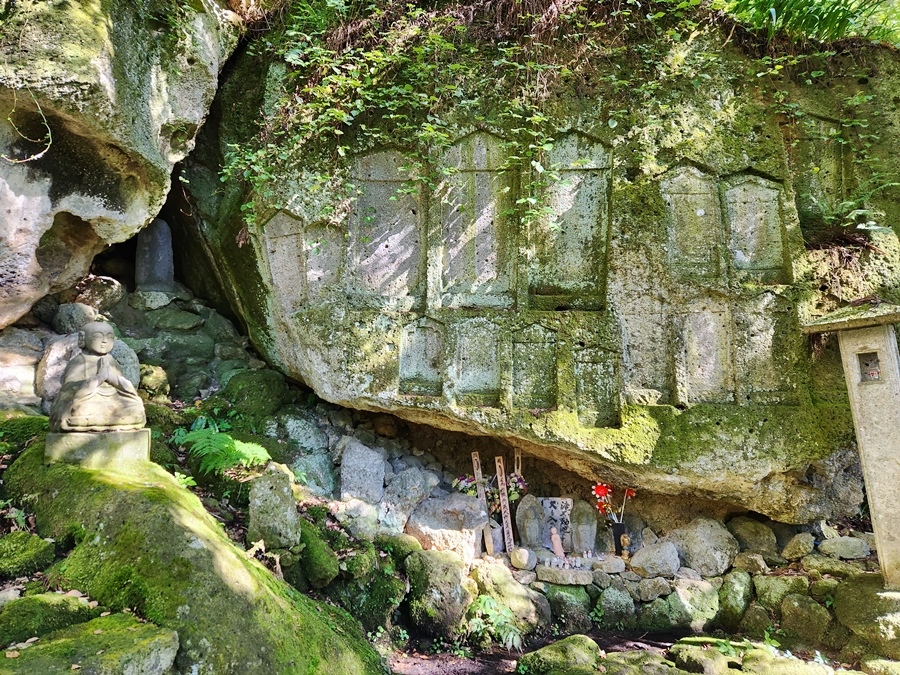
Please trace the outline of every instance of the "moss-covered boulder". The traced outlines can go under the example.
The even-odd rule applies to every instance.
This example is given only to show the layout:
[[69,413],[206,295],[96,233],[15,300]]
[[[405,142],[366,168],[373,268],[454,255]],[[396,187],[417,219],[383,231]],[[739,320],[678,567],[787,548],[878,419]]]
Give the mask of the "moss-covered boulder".
[[547,675],[554,672],[565,672],[565,668],[584,667],[594,672],[602,654],[598,645],[591,639],[585,635],[577,634],[565,638],[521,657],[519,661],[517,672],[521,672],[538,675]]
[[553,623],[559,624],[566,633],[577,633],[589,631],[592,625],[590,614],[591,608],[590,598],[583,586],[575,586],[551,584],[547,583],[546,588],[546,597],[551,609]]
[[339,562],[336,554],[320,534],[315,526],[301,518],[299,521],[301,529],[300,543],[304,546],[300,554],[306,578],[314,588],[323,588],[339,575]]
[[79,623],[83,623],[99,616],[101,611],[99,607],[91,608],[86,599],[57,593],[41,593],[24,597],[5,604],[0,611],[0,646],[19,642]]
[[816,647],[823,643],[826,635],[834,622],[834,618],[826,608],[807,595],[795,594],[788,594],[782,602],[781,609],[782,618],[781,627],[787,637],[798,644],[810,647]]
[[866,574],[843,581],[835,591],[833,608],[838,621],[872,646],[874,653],[892,659],[900,660],[900,593],[884,589],[881,574]]
[[380,626],[385,626],[390,624],[394,612],[398,609],[408,590],[408,584],[406,580],[383,569],[378,569],[365,579],[338,579],[326,588],[327,595],[335,600],[361,622],[366,631],[374,631]]
[[687,671],[677,668],[673,662],[654,652],[646,651],[631,651],[627,652],[618,652],[610,653],[599,660],[598,668],[607,675],[687,675]]
[[12,578],[18,576],[30,574],[45,569],[53,562],[55,555],[55,549],[54,544],[45,540],[40,537],[24,531],[15,531],[0,538],[0,578]]
[[238,415],[242,415],[252,421],[260,420],[275,413],[287,400],[287,389],[283,376],[272,370],[247,370],[235,374],[229,381],[223,392],[223,397],[230,402]]
[[217,87],[219,70],[238,42],[241,20],[221,4],[186,3],[82,2],[51,3],[25,0],[3,4],[0,51],[0,99],[11,114],[0,123],[2,155],[19,160],[4,167],[0,210],[18,225],[0,234],[0,328],[21,316],[43,295],[65,289],[88,272],[94,255],[110,244],[130,239],[160,211],[170,187],[172,169],[193,147],[193,139],[205,117]]
[[449,551],[426,550],[410,553],[404,563],[410,584],[409,603],[410,614],[413,622],[419,629],[432,636],[453,638],[463,630],[466,612],[477,595],[477,585],[467,574],[466,565],[458,555]]
[[512,575],[508,567],[500,563],[485,562],[473,569],[471,575],[477,584],[479,593],[490,596],[501,605],[508,608],[513,614],[517,626],[524,636],[549,627],[551,619],[550,604],[545,596],[519,583]]
[[724,577],[722,585],[718,590],[719,602],[719,611],[714,622],[727,630],[736,631],[753,597],[753,585],[751,575],[744,570],[735,569]]
[[48,418],[44,416],[31,415],[18,411],[5,411],[0,414],[0,441],[7,443],[15,450],[21,450],[30,439],[44,436],[48,429]]
[[199,500],[154,463],[147,463],[134,478],[60,464],[43,466],[43,444],[35,444],[6,471],[6,486],[13,496],[36,495],[32,503],[40,533],[60,539],[75,535],[78,544],[67,558],[51,570],[61,582],[77,587],[113,610],[130,607],[149,620],[180,635],[177,670],[202,675],[227,675],[252,672],[360,675],[381,672],[380,658],[363,639],[361,627],[344,611],[312,601],[279,580],[230,542],[219,524],[204,510]]
[[808,578],[804,576],[770,576],[756,575],[753,580],[756,595],[760,604],[780,617],[782,600],[789,594],[808,594],[809,582]]
[[597,603],[597,610],[595,616],[600,616],[600,623],[603,627],[617,629],[629,628],[633,627],[635,620],[635,604],[630,594],[622,588],[612,586],[604,590]]
[[96,619],[51,633],[38,642],[25,649],[11,651],[17,656],[0,660],[0,675],[22,674],[61,675],[77,672],[98,675],[166,675],[170,672],[179,647],[179,639],[175,631],[140,622],[132,615],[119,613]]

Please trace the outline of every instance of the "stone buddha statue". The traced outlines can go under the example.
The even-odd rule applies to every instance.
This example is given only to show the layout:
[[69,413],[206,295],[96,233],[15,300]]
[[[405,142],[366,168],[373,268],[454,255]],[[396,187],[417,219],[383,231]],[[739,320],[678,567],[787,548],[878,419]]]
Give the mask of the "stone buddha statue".
[[146,422],[143,403],[132,384],[124,375],[118,363],[110,353],[115,345],[115,336],[111,325],[101,322],[92,322],[85,325],[79,333],[79,345],[83,352],[72,359],[66,367],[59,396],[53,403],[50,412],[50,431],[76,432],[128,430],[143,428]]

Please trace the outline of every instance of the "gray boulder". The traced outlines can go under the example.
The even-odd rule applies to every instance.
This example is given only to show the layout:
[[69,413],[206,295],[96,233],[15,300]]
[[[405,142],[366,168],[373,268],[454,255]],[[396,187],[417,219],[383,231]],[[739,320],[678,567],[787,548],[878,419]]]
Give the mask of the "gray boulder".
[[644,547],[635,554],[631,561],[631,569],[642,577],[646,578],[653,577],[673,577],[680,567],[679,555],[675,545],[670,542],[663,542]]
[[757,552],[769,562],[779,557],[777,541],[774,531],[769,526],[754,519],[744,516],[740,516],[729,521],[727,528],[737,540],[741,551]]
[[841,559],[859,559],[867,557],[870,552],[868,544],[862,539],[854,537],[842,536],[842,537],[827,540],[820,543],[818,549],[819,553]]
[[659,597],[668,595],[672,589],[671,584],[665,579],[660,577],[642,579],[638,584],[638,591],[639,597],[642,602],[650,602]]
[[384,493],[383,498],[378,507],[378,517],[381,528],[389,532],[397,534],[402,533],[411,514],[415,509],[429,494],[439,481],[433,473],[415,468],[409,468],[394,476]]
[[597,603],[601,616],[600,625],[611,628],[631,627],[634,621],[635,611],[634,600],[628,592],[616,587],[612,586],[604,590]]
[[815,540],[812,534],[806,532],[795,534],[787,543],[781,553],[782,557],[788,560],[797,560],[813,552],[815,545]]
[[488,522],[488,517],[477,497],[453,492],[445,497],[425,499],[412,513],[406,524],[406,532],[416,538],[425,550],[433,549],[454,551],[468,562],[475,557],[476,537],[481,536],[482,529]]
[[384,492],[384,466],[382,453],[351,438],[346,442],[341,458],[340,476],[341,484],[341,500],[356,498],[374,504],[378,503],[382,499]]
[[739,551],[738,541],[720,522],[709,518],[699,517],[684,527],[672,531],[665,539],[674,544],[684,566],[694,569],[704,577],[719,576],[729,569]]
[[408,600],[411,618],[416,626],[427,634],[436,637],[453,638],[463,631],[466,611],[478,594],[477,583],[467,576],[467,566],[461,557],[450,551],[415,551],[408,555],[404,562],[410,585]]
[[264,540],[267,549],[282,548],[290,548],[300,542],[302,534],[297,504],[292,492],[293,476],[289,468],[271,461],[260,477],[252,481],[250,489],[247,539],[251,542]]

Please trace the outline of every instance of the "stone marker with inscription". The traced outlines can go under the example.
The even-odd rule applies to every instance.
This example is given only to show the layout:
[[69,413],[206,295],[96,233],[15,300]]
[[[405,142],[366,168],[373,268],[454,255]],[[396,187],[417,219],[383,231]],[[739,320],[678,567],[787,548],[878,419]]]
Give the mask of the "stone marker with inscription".
[[71,359],[66,368],[61,389],[50,410],[50,430],[46,442],[45,458],[51,462],[66,462],[97,469],[126,469],[136,463],[149,461],[150,430],[143,428],[146,422],[143,402],[111,353],[115,344],[115,336],[111,325],[101,322],[92,322],[85,325],[79,334],[79,345],[83,351]]
[[900,463],[897,456],[897,439],[900,435],[900,358],[893,324],[900,322],[900,306],[881,303],[876,305],[845,308],[804,326],[805,333],[837,332],[854,425],[856,433],[879,560],[886,588],[900,590],[900,539],[896,531],[896,524],[900,519],[900,502],[896,486],[900,483]]

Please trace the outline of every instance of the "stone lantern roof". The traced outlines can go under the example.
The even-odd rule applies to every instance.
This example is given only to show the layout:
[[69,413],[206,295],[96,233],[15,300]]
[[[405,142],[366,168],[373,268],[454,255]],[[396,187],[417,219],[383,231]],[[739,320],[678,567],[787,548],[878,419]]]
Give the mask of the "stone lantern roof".
[[900,323],[900,305],[874,301],[875,302],[845,307],[808,323],[802,326],[803,332],[809,334],[864,328],[888,324]]

